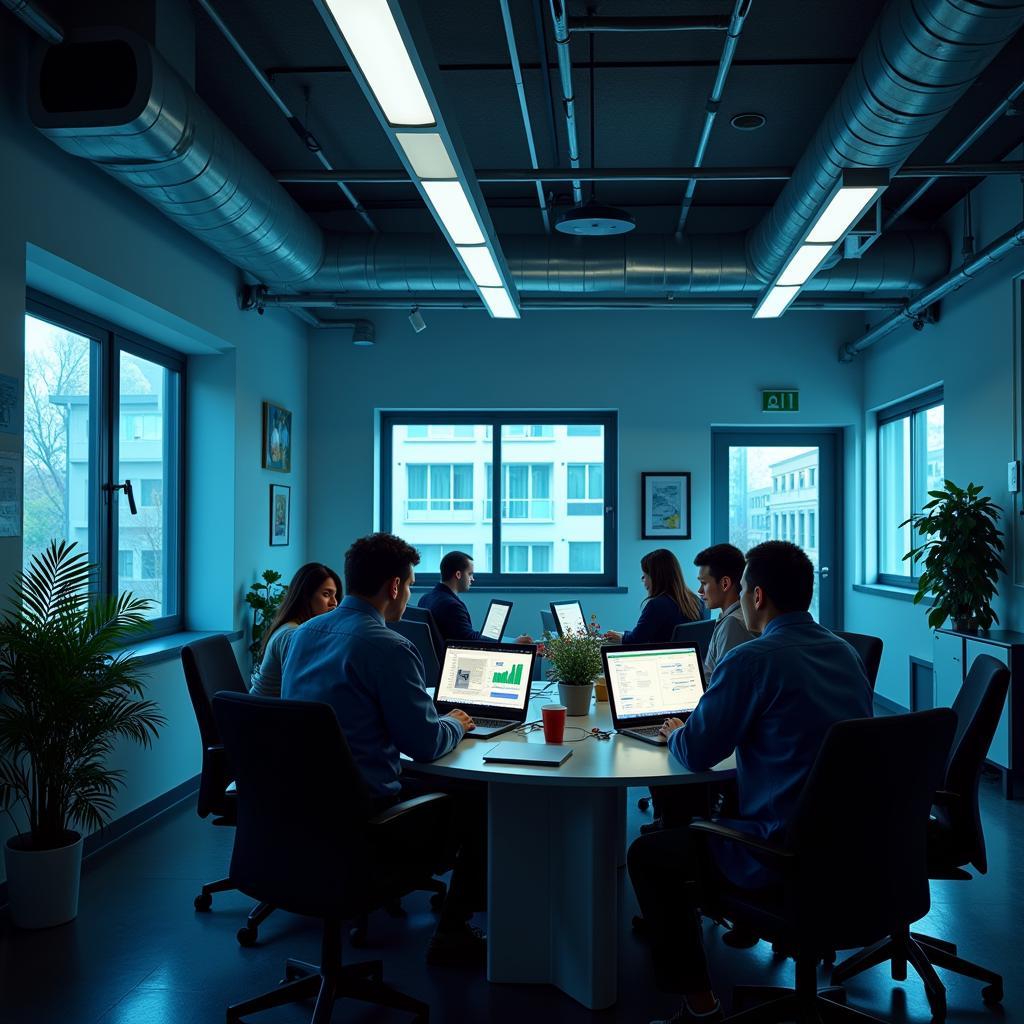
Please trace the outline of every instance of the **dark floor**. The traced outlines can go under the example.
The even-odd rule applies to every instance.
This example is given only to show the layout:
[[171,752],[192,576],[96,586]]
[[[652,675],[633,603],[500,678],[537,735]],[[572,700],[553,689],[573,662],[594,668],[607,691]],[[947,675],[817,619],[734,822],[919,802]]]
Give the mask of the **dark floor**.
[[[233,937],[251,903],[236,893],[216,895],[212,913],[195,914],[191,903],[200,883],[223,875],[233,834],[198,820],[191,805],[181,805],[85,864],[79,917],[71,924],[40,933],[14,931],[0,913],[0,1024],[222,1024],[225,1005],[269,989],[280,979],[284,957],[318,959],[318,932],[313,922],[276,912],[263,926],[258,947],[241,949]],[[358,958],[383,956],[388,981],[431,1004],[433,1024],[448,1022],[595,1021],[641,1022],[673,1011],[674,1001],[654,992],[645,949],[629,932],[632,896],[627,879],[620,950],[618,1005],[594,1014],[551,987],[489,986],[481,973],[425,967],[423,953],[434,922],[424,893],[406,898],[407,920],[393,920],[380,913],[371,918],[371,945]],[[1005,1007],[985,1008],[976,983],[946,976],[950,1021],[1023,1020],[1021,986],[1015,973],[1024,907],[1024,802],[1004,802],[994,780],[983,782],[983,804],[991,868],[988,875],[971,882],[940,882],[933,885],[933,910],[919,929],[956,941],[962,954],[1006,975]],[[732,983],[789,983],[793,962],[774,959],[764,943],[748,951],[729,950],[710,925],[706,936],[715,984],[727,999]],[[885,967],[876,968],[848,984],[849,1003],[896,1021],[928,1021],[930,1014],[919,982],[892,983]],[[336,1006],[334,1021],[377,1022],[409,1020],[408,1016],[345,1002]],[[249,1018],[273,1024],[309,1021],[311,1003]],[[635,834],[642,819],[631,798],[631,830]]]

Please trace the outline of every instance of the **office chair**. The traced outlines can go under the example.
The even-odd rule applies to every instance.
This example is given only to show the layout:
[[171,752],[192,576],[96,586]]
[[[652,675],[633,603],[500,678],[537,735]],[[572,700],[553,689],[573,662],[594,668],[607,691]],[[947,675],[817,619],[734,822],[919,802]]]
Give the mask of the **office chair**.
[[436,687],[440,678],[441,664],[435,653],[428,626],[425,622],[403,619],[393,622],[387,622],[388,627],[410,640],[416,648],[423,662],[425,681],[428,688]]
[[[219,690],[245,694],[247,690],[229,641],[221,634],[196,641],[181,648],[181,658],[189,694],[199,729],[203,752],[197,807],[197,814],[204,819],[213,814],[213,825],[234,827],[236,820],[236,794],[228,788],[233,780],[210,703]],[[249,946],[257,942],[259,925],[273,912],[273,906],[261,902],[249,913],[246,924],[235,934],[240,945]],[[211,909],[213,893],[236,890],[238,885],[229,877],[203,885],[194,900],[195,910],[205,913]]]
[[[957,717],[956,731],[940,790],[935,795],[928,845],[928,874],[933,879],[970,880],[971,875],[962,868],[969,863],[980,873],[987,873],[987,858],[979,804],[979,785],[983,763],[999,721],[1011,676],[1007,667],[992,656],[980,655],[975,659],[952,708]],[[984,982],[982,997],[987,1004],[999,1003],[1003,997],[1003,978],[994,972],[958,957],[955,944],[905,930],[896,932],[847,959],[833,970],[832,979],[837,984],[876,964],[891,960],[891,975],[896,980],[905,980],[908,960],[922,978],[933,1014],[938,1017],[945,1013],[945,989],[933,968],[938,967]]]
[[427,623],[430,634],[435,656],[439,664],[443,661],[444,653],[446,645],[430,609],[416,607],[409,605],[404,611],[403,618],[411,621]]
[[706,659],[709,645],[717,620],[705,619],[696,621],[680,624],[673,629],[672,642],[694,643],[697,647],[702,661]]
[[[817,990],[816,969],[823,952],[847,948],[905,931],[928,912],[930,902],[927,863],[929,809],[955,732],[956,716],[950,709],[935,709],[912,714],[837,723],[828,731],[782,841],[774,842],[710,821],[693,822],[689,827],[700,844],[700,905],[733,920],[795,954],[795,988],[736,987],[733,1007],[770,1000],[737,1015],[746,1024],[774,1024],[781,1021],[863,1023],[870,1015],[846,1007],[843,989]],[[757,890],[732,886],[715,868],[714,843],[726,839],[750,852],[779,873],[779,884]]]
[[418,887],[443,859],[442,846],[450,830],[450,803],[445,795],[431,794],[401,803],[375,815],[367,792],[331,706],[321,703],[271,699],[236,693],[219,693],[213,700],[214,714],[237,780],[239,806],[230,875],[242,892],[296,914],[319,918],[323,923],[320,965],[287,959],[284,983],[265,993],[227,1008],[228,1023],[259,1011],[315,997],[312,1024],[328,1024],[336,999],[350,997],[414,1014],[417,1021],[428,1021],[429,1006],[384,984],[382,961],[342,964],[342,922],[364,915]]
[[833,631],[835,635],[848,643],[859,655],[864,665],[872,692],[874,692],[883,649],[883,642],[881,638],[863,634],[838,631]]
[[547,632],[553,635],[557,635],[557,625],[553,613],[548,609],[541,609],[540,614],[542,626],[542,633]]

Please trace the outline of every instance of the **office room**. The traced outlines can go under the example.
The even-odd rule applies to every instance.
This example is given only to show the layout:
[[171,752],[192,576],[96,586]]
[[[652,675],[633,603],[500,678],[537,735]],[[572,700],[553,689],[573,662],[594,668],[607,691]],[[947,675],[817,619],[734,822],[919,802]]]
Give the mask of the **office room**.
[[1,0],[0,10],[0,492],[0,1021],[9,1024],[255,1021],[703,1021],[1015,1019],[1024,1005],[1011,948],[1024,897],[1014,852],[1024,837],[1024,696],[1024,570],[1020,465],[1024,440],[1024,6],[971,0],[443,0]]

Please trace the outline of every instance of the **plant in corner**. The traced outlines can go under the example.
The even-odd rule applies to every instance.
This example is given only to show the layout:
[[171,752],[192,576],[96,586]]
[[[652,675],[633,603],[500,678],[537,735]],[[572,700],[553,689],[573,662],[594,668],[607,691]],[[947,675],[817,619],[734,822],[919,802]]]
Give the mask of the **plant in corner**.
[[268,569],[261,574],[261,578],[252,584],[245,596],[246,602],[253,610],[252,641],[249,648],[253,661],[254,670],[258,667],[260,659],[260,650],[263,634],[270,624],[287,593],[288,585],[280,583],[282,574],[274,570]]
[[547,670],[548,678],[558,683],[560,701],[566,706],[568,716],[588,715],[594,679],[601,674],[602,662],[601,649],[605,642],[599,634],[599,626],[593,620],[585,631],[569,631],[562,635],[554,635],[547,631],[543,635],[538,653],[550,662]]
[[111,819],[116,791],[124,780],[124,771],[108,766],[116,742],[127,740],[147,747],[165,721],[154,701],[143,699],[137,660],[121,648],[148,625],[143,613],[151,603],[125,592],[116,597],[91,595],[89,588],[94,568],[72,543],[52,541],[43,553],[33,557],[29,568],[14,578],[9,606],[0,624],[0,805],[15,821],[12,811],[20,806],[28,829],[7,840],[6,855],[12,918],[21,927],[45,927],[65,922],[76,915],[83,838],[75,828],[98,829]]
[[979,628],[986,629],[999,620],[990,603],[998,593],[996,585],[999,573],[1006,571],[1000,555],[1004,548],[1002,534],[997,525],[1001,509],[988,498],[981,495],[982,487],[971,483],[964,489],[945,479],[944,489],[928,491],[931,500],[922,509],[899,525],[910,525],[925,541],[903,556],[914,563],[923,562],[923,567],[914,601],[915,605],[930,595],[932,600],[928,616],[928,625],[937,629],[950,617],[956,630],[975,634]]

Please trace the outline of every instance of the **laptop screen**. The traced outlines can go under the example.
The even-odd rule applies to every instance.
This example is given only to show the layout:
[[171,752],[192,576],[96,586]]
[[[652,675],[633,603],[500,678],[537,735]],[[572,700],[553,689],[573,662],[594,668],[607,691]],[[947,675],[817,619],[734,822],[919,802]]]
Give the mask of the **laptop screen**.
[[532,646],[523,646],[517,650],[489,646],[447,645],[437,692],[437,702],[458,706],[506,707],[522,711],[528,699],[530,677],[535,651]]
[[701,664],[698,651],[692,647],[670,649],[624,650],[604,649],[609,686],[613,694],[617,718],[624,721],[655,716],[671,716],[689,713],[695,708],[703,693]]
[[512,606],[511,602],[491,600],[483,625],[480,631],[483,636],[490,640],[501,641]]
[[586,623],[580,601],[570,602],[551,602],[551,610],[556,622],[559,634],[564,635],[571,632],[578,633],[587,631]]

